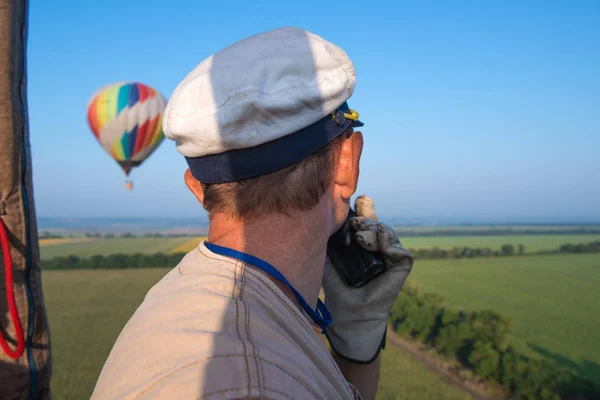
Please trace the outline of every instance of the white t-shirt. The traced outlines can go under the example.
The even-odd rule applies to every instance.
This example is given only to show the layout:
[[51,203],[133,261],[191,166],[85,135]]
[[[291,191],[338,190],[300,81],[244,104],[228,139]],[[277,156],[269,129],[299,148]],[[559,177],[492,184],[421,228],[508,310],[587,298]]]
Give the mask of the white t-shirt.
[[197,249],[187,254],[178,266],[171,271],[149,291],[144,301],[122,331],[114,346],[97,382],[92,399],[232,399],[253,397],[271,399],[360,399],[358,392],[344,378],[336,364],[319,339],[320,332],[268,277],[238,260],[214,254],[201,243]]

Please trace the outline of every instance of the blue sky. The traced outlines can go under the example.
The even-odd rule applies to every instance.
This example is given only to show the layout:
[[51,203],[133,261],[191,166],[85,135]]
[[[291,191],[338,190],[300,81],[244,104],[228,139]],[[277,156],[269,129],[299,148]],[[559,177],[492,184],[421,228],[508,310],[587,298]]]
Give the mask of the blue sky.
[[177,85],[203,58],[246,36],[287,25],[301,26],[342,47],[354,61],[359,81],[349,105],[359,111],[364,122],[365,147],[359,191],[373,196],[381,215],[389,216],[528,221],[600,221],[600,1],[506,1],[498,2],[352,1],[338,2],[304,1],[297,3],[282,1],[155,1],[143,0],[87,2],[69,0],[31,2],[28,51],[29,106],[36,207],[39,216],[111,216],[115,217],[176,216],[199,216],[205,213],[184,186],[182,178],[186,163],[167,139],[143,166],[132,173],[136,188],[131,192],[125,191],[123,173],[97,143],[86,123],[87,100],[99,87],[115,81],[134,80],[148,84],[168,97]]

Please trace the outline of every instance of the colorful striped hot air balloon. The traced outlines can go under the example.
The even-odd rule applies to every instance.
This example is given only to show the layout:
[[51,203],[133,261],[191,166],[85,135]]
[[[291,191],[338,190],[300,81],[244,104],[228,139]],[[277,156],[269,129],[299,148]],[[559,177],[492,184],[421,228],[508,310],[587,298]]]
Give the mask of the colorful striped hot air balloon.
[[[162,117],[167,102],[165,98],[155,90],[143,84],[134,82],[125,82],[107,85],[95,93],[89,103],[87,114],[89,125],[96,138],[102,146],[121,167],[128,178],[132,168],[137,167],[159,146],[164,137],[162,129]],[[132,182],[127,180],[126,187],[131,190]]]

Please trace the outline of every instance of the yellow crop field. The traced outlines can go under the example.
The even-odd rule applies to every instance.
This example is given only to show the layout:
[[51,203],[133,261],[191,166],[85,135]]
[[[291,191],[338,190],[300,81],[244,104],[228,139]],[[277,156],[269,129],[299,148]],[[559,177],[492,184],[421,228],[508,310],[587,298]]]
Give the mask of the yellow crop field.
[[172,249],[170,252],[171,254],[180,253],[187,253],[194,249],[202,240],[206,240],[208,236],[198,236],[200,237],[193,238]]
[[40,239],[39,242],[40,246],[47,246],[61,244],[69,243],[82,242],[90,240],[91,239],[85,238],[48,238],[46,239]]

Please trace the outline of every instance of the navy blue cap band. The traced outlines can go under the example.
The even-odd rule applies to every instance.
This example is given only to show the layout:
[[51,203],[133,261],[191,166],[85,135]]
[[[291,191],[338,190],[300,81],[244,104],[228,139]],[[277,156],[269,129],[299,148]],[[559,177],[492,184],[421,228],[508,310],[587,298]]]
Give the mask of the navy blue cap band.
[[232,150],[218,154],[199,157],[185,157],[193,177],[200,182],[207,184],[224,183],[248,179],[280,170],[298,162],[312,154],[332,141],[350,126],[357,127],[363,126],[362,122],[346,118],[342,115],[351,111],[345,101],[337,110],[311,125],[298,131],[275,140],[254,147]]

